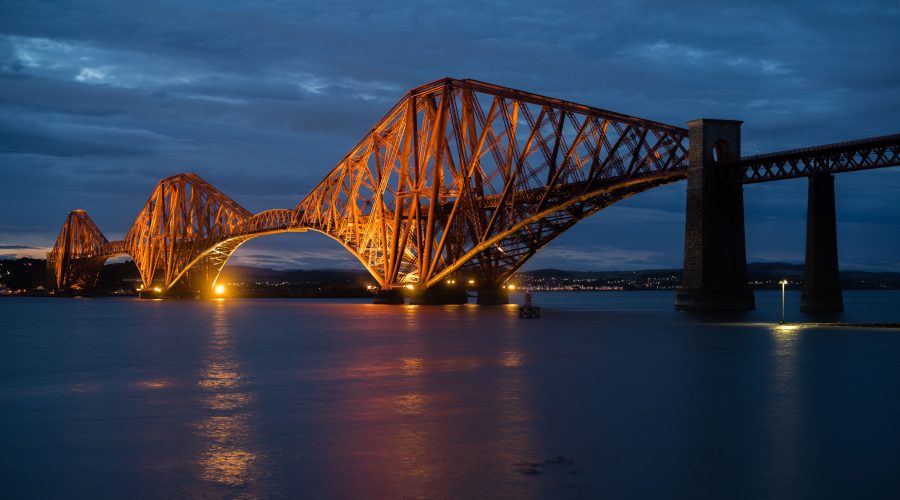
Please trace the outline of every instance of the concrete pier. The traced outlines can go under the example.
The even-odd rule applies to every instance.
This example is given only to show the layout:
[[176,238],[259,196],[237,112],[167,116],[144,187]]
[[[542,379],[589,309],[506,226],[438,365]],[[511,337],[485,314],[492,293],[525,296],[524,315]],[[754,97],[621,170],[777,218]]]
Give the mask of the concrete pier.
[[434,305],[465,304],[468,302],[468,293],[462,287],[458,287],[446,285],[437,285],[423,290],[416,290],[410,297],[410,304],[419,305]]
[[498,285],[494,286],[489,286],[479,287],[477,293],[477,304],[482,305],[504,305],[509,303],[509,298],[508,291],[505,287]]
[[400,288],[392,288],[394,289],[381,290],[377,292],[373,298],[373,303],[376,304],[397,305],[401,305],[405,303],[405,297],[404,290]]
[[843,311],[842,293],[840,284],[837,245],[834,176],[827,174],[816,174],[809,177],[807,226],[805,268],[804,279],[801,296],[801,310],[808,312],[836,312]]
[[675,308],[686,310],[746,310],[755,308],[753,293],[748,284],[746,259],[742,184],[722,184],[717,174],[717,165],[740,158],[740,121],[709,119],[700,119],[689,122],[689,161],[687,191],[684,264],[684,274],[681,287],[677,290]]

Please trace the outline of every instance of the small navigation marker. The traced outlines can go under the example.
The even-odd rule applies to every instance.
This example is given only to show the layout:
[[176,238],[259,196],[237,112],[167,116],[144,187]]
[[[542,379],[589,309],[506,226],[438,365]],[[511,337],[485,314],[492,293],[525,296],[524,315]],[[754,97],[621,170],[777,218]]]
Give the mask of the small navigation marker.
[[525,319],[540,319],[540,307],[534,306],[532,300],[532,296],[530,292],[526,291],[524,295],[524,303],[519,309],[519,317]]

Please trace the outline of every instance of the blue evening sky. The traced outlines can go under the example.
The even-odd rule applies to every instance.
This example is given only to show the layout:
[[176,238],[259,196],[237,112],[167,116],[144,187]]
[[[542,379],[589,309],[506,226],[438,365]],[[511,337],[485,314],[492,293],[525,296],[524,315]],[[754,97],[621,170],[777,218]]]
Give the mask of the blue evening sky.
[[[678,125],[699,117],[742,119],[744,155],[900,132],[900,4],[897,0],[789,2],[785,1],[722,2],[614,1],[607,2],[483,1],[432,2],[298,1],[0,1],[0,255],[42,255],[51,245],[69,209],[84,208],[111,240],[123,237],[158,179],[183,171],[194,171],[253,212],[276,207],[292,208],[409,88],[443,77],[473,78]],[[679,267],[683,258],[684,182],[637,195],[584,221],[546,247],[526,266],[589,270]],[[900,172],[900,168],[838,175],[836,180],[840,261],[843,269],[900,270]],[[807,181],[796,180],[750,186],[745,191],[749,261],[803,262]],[[307,233],[257,238],[235,253],[234,263],[283,268],[362,268],[340,246],[323,236]]]

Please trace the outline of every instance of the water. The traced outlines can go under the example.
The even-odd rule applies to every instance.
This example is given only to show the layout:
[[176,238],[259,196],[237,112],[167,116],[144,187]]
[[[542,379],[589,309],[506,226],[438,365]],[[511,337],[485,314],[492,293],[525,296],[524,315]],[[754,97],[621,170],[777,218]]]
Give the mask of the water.
[[[758,310],[738,318],[710,318],[673,311],[671,292],[536,293],[544,314],[541,320],[519,320],[514,306],[378,306],[359,301],[259,300],[175,301],[12,298],[0,300],[0,496],[143,498],[200,497],[418,498],[898,498],[900,484],[900,329],[777,326],[781,298],[778,292],[757,292]],[[844,321],[900,321],[900,292],[847,292]],[[795,310],[800,297],[788,293],[788,321],[807,321]]]

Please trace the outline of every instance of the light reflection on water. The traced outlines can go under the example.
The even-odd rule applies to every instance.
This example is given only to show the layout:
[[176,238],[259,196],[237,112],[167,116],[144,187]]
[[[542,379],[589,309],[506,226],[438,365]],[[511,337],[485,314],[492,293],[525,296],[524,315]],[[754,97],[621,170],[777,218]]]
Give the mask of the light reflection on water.
[[228,304],[223,301],[216,301],[212,331],[204,361],[203,371],[197,384],[204,394],[200,404],[206,411],[201,419],[195,426],[200,443],[200,455],[197,461],[200,469],[200,478],[211,483],[227,486],[257,496],[259,492],[245,491],[260,478],[262,465],[253,439],[256,431],[253,426],[256,422],[253,406],[255,394],[246,388],[246,375],[242,373],[238,355],[234,351],[231,327],[228,321]]
[[793,390],[791,384],[793,380],[794,370],[796,345],[803,326],[794,324],[778,324],[771,326],[773,345],[773,355],[775,362],[775,368],[776,392],[783,394],[790,394]]
[[778,324],[770,326],[772,342],[772,356],[774,360],[774,371],[772,375],[771,397],[768,403],[766,422],[769,426],[766,436],[780,436],[776,439],[769,439],[769,455],[778,459],[769,460],[767,474],[771,483],[770,489],[772,494],[794,482],[798,482],[799,469],[804,465],[798,449],[801,444],[798,438],[801,411],[797,401],[799,386],[796,373],[796,358],[797,344],[803,329],[803,325],[791,324]]
[[[333,396],[340,409],[340,419],[349,423],[335,448],[326,447],[319,459],[340,464],[344,475],[366,479],[347,482],[336,496],[343,498],[364,498],[373,495],[383,498],[451,498],[447,485],[452,484],[460,496],[533,498],[536,493],[518,463],[542,457],[535,439],[534,415],[525,365],[525,358],[515,333],[502,333],[485,352],[460,352],[436,350],[434,335],[452,335],[454,326],[437,331],[434,322],[446,317],[444,313],[462,314],[459,327],[469,327],[477,320],[467,307],[429,308],[404,307],[395,309],[402,314],[402,342],[373,343],[364,349],[348,349],[349,355],[315,377],[342,382],[343,391]],[[475,471],[492,474],[494,484],[504,485],[502,491],[487,492],[483,486],[465,484]],[[360,310],[366,320],[384,320],[385,309],[377,309],[378,318],[367,317],[371,310]],[[512,326],[519,320],[509,313],[500,320]],[[459,383],[460,379],[477,381],[477,387]],[[481,446],[491,450],[489,455],[480,451]]]
[[170,386],[170,382],[166,380],[139,380],[134,384],[136,388],[140,389],[149,390],[155,390],[164,389]]
[[[895,329],[823,328],[811,323],[778,326],[780,295],[757,294],[759,309],[736,320],[682,314],[673,310],[669,293],[535,295],[544,315],[540,320],[518,320],[515,307],[480,308],[472,305],[440,307],[376,306],[368,303],[285,300],[165,301],[93,300],[0,300],[0,313],[9,326],[0,337],[0,437],[7,453],[0,455],[0,481],[11,497],[64,497],[75,491],[87,496],[179,498],[213,497],[398,498],[893,498],[900,489],[900,434],[898,401],[900,337]],[[864,321],[879,297],[895,297],[870,312],[875,321],[896,320],[900,295],[857,296],[847,293],[848,321]]]

